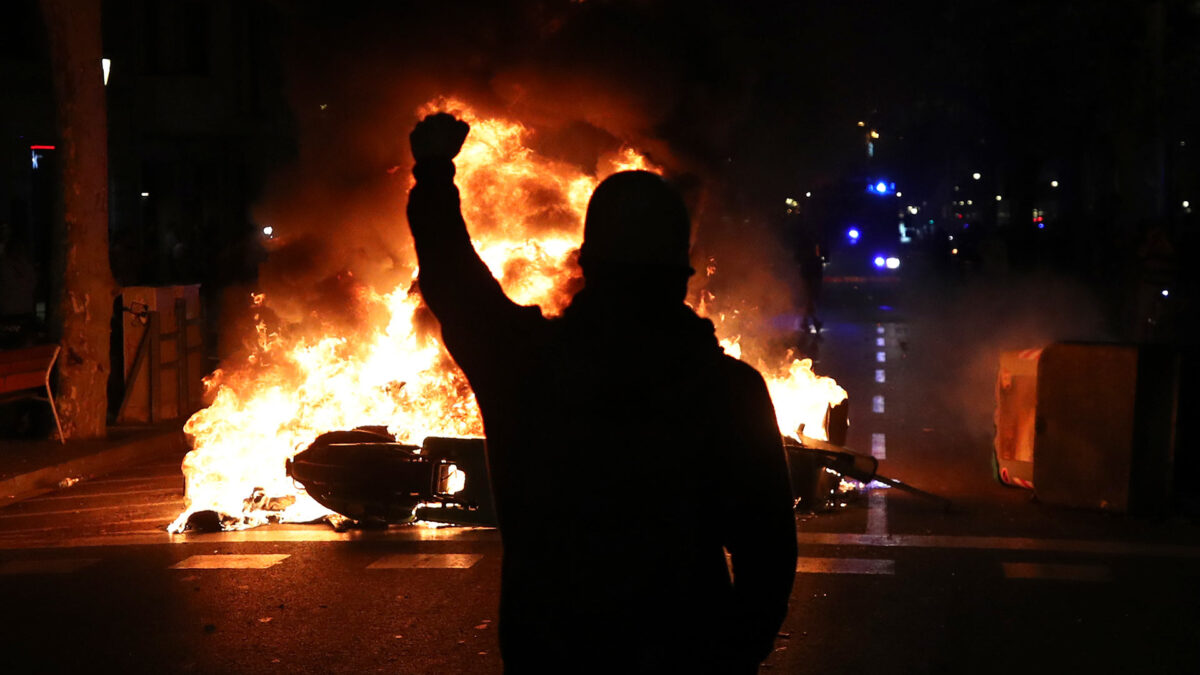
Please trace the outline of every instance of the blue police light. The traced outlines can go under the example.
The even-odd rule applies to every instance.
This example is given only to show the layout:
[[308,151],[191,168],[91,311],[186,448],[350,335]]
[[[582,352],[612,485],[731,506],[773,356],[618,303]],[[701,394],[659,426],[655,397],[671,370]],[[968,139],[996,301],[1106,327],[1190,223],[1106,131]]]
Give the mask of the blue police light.
[[853,227],[848,230],[847,235],[851,242],[857,242],[861,235],[860,231],[856,228]]
[[875,267],[882,269],[886,264],[886,259],[882,256],[876,256],[873,261]]
[[867,187],[867,191],[872,194],[879,195],[888,195],[896,193],[896,185],[894,182],[883,180],[879,180],[872,183],[868,183]]

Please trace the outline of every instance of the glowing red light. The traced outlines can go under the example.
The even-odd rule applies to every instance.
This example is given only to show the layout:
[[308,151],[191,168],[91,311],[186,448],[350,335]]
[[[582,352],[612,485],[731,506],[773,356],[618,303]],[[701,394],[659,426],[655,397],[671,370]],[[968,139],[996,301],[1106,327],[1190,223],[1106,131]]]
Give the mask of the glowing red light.
[[32,150],[54,150],[57,148],[53,145],[31,145],[30,148]]

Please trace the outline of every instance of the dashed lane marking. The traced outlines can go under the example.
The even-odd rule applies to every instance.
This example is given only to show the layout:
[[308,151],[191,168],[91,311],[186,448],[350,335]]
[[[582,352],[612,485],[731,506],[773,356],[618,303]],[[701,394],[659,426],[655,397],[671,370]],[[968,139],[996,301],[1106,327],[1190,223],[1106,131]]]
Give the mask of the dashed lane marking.
[[866,528],[867,534],[876,535],[886,535],[888,531],[887,514],[886,489],[874,489],[869,492],[868,503],[867,523]]
[[0,575],[27,575],[50,574],[68,574],[73,573],[99,562],[100,558],[57,558],[55,559],[33,559],[8,561],[0,565]]
[[884,433],[872,433],[871,442],[871,454],[875,459],[880,460],[886,459],[886,437]]
[[383,557],[368,565],[367,569],[393,569],[408,568],[431,569],[437,568],[450,569],[465,569],[473,566],[482,559],[483,554],[394,554]]
[[210,555],[196,555],[185,559],[171,566],[170,569],[266,569],[276,565],[288,558],[290,554],[212,554]]
[[876,340],[876,346],[879,347],[884,347],[885,345],[885,338],[879,336]]
[[861,574],[894,575],[895,560],[887,559],[836,558],[801,557],[797,559],[796,573],[823,574]]
[[886,353],[881,351],[876,353],[876,361],[880,363],[886,362]]
[[882,369],[875,369],[875,383],[885,383],[886,379],[885,371]]
[[876,334],[881,335],[885,334],[885,328],[883,325],[879,324],[876,327]]
[[1045,563],[1007,562],[1002,563],[1005,579],[1026,579],[1095,582],[1105,582],[1112,581],[1112,575],[1109,567],[1101,565],[1052,564]]
[[884,396],[880,395],[875,395],[872,399],[872,409],[874,413],[885,413],[885,401]]

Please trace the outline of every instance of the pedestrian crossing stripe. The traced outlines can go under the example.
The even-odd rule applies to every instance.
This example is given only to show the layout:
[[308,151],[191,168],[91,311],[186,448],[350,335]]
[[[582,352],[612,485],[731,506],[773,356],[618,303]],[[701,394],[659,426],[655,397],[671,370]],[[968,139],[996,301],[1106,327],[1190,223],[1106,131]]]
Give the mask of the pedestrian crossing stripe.
[[13,560],[0,564],[0,575],[68,574],[76,572],[99,562],[100,558],[56,558],[54,559],[35,559]]
[[796,573],[819,574],[859,574],[894,575],[895,560],[885,559],[836,558],[802,557],[797,559]]
[[265,569],[276,565],[291,556],[287,554],[212,554],[210,555],[198,555],[192,556],[171,566],[171,569]]
[[428,569],[464,569],[472,567],[482,559],[483,554],[394,554],[383,557],[368,565],[367,569],[398,569],[405,568]]

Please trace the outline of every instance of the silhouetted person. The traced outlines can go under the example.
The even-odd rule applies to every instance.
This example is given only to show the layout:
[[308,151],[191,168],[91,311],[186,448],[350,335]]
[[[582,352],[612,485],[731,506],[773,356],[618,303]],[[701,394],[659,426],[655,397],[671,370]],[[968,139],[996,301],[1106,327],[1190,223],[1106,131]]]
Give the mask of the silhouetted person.
[[822,285],[826,248],[819,226],[809,218],[792,220],[796,244],[795,257],[798,264],[804,293],[804,314],[801,327],[806,331],[819,332],[823,324],[817,315],[817,309]]
[[[580,259],[586,283],[560,318],[546,320],[537,307],[518,306],[508,299],[473,249],[461,214],[453,161],[468,131],[467,125],[441,113],[418,123],[410,138],[416,162],[407,211],[419,259],[421,292],[441,324],[444,343],[470,380],[484,418],[491,475],[504,549],[499,624],[501,649],[507,672],[753,672],[769,653],[787,607],[796,561],[795,523],[780,434],[765,384],[756,370],[723,354],[710,324],[683,304],[689,275],[689,218],[678,193],[656,174],[626,171],[609,177],[596,190],[589,204]],[[731,554],[732,581],[724,551]]]

